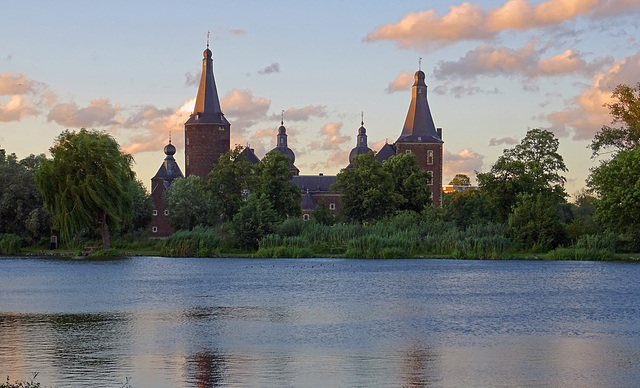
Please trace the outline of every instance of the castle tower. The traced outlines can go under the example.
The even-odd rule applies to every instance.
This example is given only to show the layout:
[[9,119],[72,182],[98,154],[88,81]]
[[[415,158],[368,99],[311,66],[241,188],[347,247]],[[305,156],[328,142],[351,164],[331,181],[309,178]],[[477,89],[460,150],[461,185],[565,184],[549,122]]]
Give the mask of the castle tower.
[[171,184],[175,179],[184,177],[177,163],[174,158],[177,149],[171,143],[169,139],[169,144],[164,147],[164,152],[166,156],[156,175],[151,180],[151,196],[153,207],[152,220],[150,224],[150,233],[152,237],[168,237],[173,231],[169,222],[169,213],[164,198],[164,194],[169,189]]
[[278,130],[277,141],[277,146],[271,151],[277,151],[284,155],[288,156],[291,161],[289,168],[291,171],[293,176],[299,176],[299,169],[294,165],[295,161],[295,155],[293,151],[288,147],[288,143],[287,138],[286,129],[283,124],[283,120],[281,120],[281,125]]
[[346,168],[353,168],[352,161],[355,156],[367,153],[373,151],[368,147],[367,140],[366,129],[364,125],[363,117],[362,116],[361,125],[358,131],[356,147],[352,149],[349,155],[349,164]]
[[186,175],[197,175],[206,180],[213,166],[221,155],[230,150],[230,124],[222,113],[213,72],[213,66],[212,53],[207,42],[207,48],[204,52],[201,78],[193,112],[185,124],[185,161]]
[[421,168],[432,174],[432,178],[429,182],[432,192],[433,206],[442,206],[442,183],[443,151],[442,128],[436,129],[427,99],[427,86],[425,82],[425,74],[420,70],[415,73],[415,81],[412,87],[412,99],[402,132],[395,144],[396,154],[405,153],[414,153]]

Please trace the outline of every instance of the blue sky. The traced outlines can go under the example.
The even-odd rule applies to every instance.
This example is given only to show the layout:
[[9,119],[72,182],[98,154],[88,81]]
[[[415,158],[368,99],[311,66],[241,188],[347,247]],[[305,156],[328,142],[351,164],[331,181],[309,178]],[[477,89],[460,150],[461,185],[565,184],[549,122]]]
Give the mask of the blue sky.
[[445,182],[456,174],[487,171],[504,149],[518,143],[530,128],[550,128],[560,140],[560,150],[569,169],[567,189],[571,194],[583,187],[590,168],[597,165],[586,148],[594,133],[611,120],[605,107],[616,84],[640,82],[640,47],[638,27],[640,0],[481,0],[468,2],[418,1],[309,1],[95,2],[73,1],[4,3],[0,32],[0,147],[21,157],[46,152],[61,131],[83,127],[109,131],[135,159],[138,178],[147,185],[164,158],[162,149],[171,133],[183,169],[183,126],[195,98],[208,31],[214,58],[214,71],[223,109],[232,126],[232,144],[252,145],[259,157],[274,146],[282,109],[290,146],[296,154],[296,163],[302,174],[335,173],[348,164],[347,156],[355,141],[363,111],[370,147],[377,151],[387,139],[391,143],[400,135],[411,97],[410,87],[420,58],[429,88],[429,101],[436,126],[444,128]]

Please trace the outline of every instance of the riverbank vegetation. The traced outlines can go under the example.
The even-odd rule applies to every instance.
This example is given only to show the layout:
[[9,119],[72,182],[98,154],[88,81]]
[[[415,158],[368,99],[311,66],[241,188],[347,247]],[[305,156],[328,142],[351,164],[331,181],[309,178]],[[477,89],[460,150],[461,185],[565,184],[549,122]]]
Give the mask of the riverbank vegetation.
[[[560,142],[550,130],[530,129],[520,143],[504,151],[488,171],[477,174],[478,187],[470,187],[471,178],[459,173],[452,182],[461,190],[445,194],[442,206],[432,206],[428,174],[420,168],[413,154],[397,155],[380,164],[371,153],[355,156],[352,169],[342,169],[333,188],[342,194],[339,213],[334,214],[321,202],[307,222],[301,218],[300,190],[291,183],[290,159],[276,152],[268,153],[256,166],[249,163],[239,146],[222,156],[206,180],[194,176],[174,181],[166,197],[172,226],[177,231],[166,240],[151,240],[145,230],[151,216],[151,201],[130,169],[131,157],[122,153],[112,137],[96,131],[64,132],[51,149],[55,159],[32,155],[22,160],[0,148],[0,255],[49,253],[50,235],[60,235],[63,251],[104,256],[141,254],[180,257],[248,256],[259,257],[309,257],[330,256],[365,258],[449,257],[463,259],[543,258],[555,260],[608,260],[640,253],[640,99],[640,82],[635,88],[621,84],[613,93],[613,103],[609,105],[614,126],[603,126],[590,145],[595,157],[605,153],[610,157],[593,168],[585,188],[570,198],[564,187],[567,168],[558,150]],[[89,158],[98,158],[111,167],[78,177],[78,172]],[[66,152],[76,143],[89,147],[81,157]],[[98,182],[110,184],[99,189]]]

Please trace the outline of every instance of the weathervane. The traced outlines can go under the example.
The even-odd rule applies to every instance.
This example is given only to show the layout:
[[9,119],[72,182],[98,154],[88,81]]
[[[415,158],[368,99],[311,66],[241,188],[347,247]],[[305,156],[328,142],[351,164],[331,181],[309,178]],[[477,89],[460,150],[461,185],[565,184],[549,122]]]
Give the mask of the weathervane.
[[281,125],[283,125],[283,121],[284,111],[283,109],[281,112]]
[[421,67],[422,57],[419,57],[419,69],[421,72]]
[[169,144],[171,144],[171,131],[169,131]]
[[207,49],[209,49],[209,45],[210,31],[208,31],[207,34]]
[[364,125],[363,116],[363,111],[361,111],[361,125]]

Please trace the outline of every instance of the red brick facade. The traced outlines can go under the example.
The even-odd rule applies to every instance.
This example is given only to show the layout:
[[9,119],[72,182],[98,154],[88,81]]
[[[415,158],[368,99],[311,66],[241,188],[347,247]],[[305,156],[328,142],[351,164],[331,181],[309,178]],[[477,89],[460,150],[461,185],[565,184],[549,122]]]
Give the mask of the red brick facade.
[[230,124],[217,124],[205,123],[201,124],[187,123],[185,126],[185,168],[186,176],[196,175],[204,179],[208,179],[208,175],[219,158],[222,155],[230,149]]
[[432,191],[433,206],[442,206],[442,184],[443,148],[442,143],[404,143],[398,142],[396,145],[396,153],[400,154],[409,152],[414,153],[419,164],[422,169],[432,174],[432,178],[429,184]]

